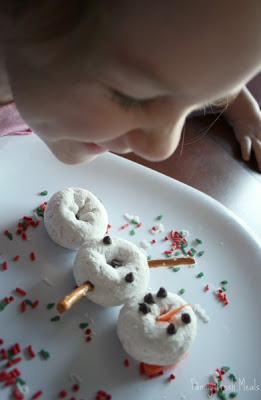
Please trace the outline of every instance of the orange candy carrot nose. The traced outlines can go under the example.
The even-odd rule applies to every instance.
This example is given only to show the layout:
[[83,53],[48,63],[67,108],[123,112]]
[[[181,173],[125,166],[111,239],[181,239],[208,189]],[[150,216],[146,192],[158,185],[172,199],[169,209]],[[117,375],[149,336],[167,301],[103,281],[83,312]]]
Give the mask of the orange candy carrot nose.
[[156,321],[161,322],[167,322],[176,314],[182,309],[187,306],[191,306],[191,303],[186,303],[188,304],[185,304],[176,308],[171,309],[167,312],[163,314],[156,318]]

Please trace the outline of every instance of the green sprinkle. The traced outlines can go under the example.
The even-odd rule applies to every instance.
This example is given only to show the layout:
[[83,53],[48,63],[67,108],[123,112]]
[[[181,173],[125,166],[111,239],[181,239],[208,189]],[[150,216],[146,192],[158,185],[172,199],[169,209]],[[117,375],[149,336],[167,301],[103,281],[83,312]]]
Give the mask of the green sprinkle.
[[172,256],[172,254],[170,253],[168,253],[165,255],[169,258],[173,257]]
[[31,300],[27,299],[25,301],[27,305],[33,306],[31,305],[33,304]]
[[220,368],[225,371],[226,371],[226,372],[230,370],[230,367],[228,366],[224,366]]
[[201,272],[196,276],[199,278],[203,277],[205,275],[203,274],[205,273]]
[[202,244],[202,240],[197,238],[195,240],[196,243],[201,244]]
[[18,376],[15,380],[15,382],[20,384],[21,385],[25,385],[26,383],[24,380],[19,377]]
[[188,246],[188,244],[186,241],[185,243],[181,243],[181,248],[184,248]]
[[8,360],[12,360],[14,357],[14,355],[11,349],[9,350],[8,351]]
[[42,356],[43,357],[46,359],[50,358],[50,356],[49,352],[45,351],[46,350],[41,350],[40,353]]
[[171,269],[175,272],[177,272],[181,269],[178,267],[174,267]]
[[2,300],[0,304],[0,311],[3,311],[4,310],[8,303],[4,300]]
[[225,280],[221,281],[222,286],[223,285],[225,285],[229,282],[226,280]]
[[203,256],[205,252],[206,251],[200,251],[199,253],[198,251],[198,256]]
[[237,380],[237,379],[234,374],[230,373],[229,378],[230,379],[234,382],[238,381]]
[[135,219],[132,219],[131,222],[135,224],[136,224],[140,223]]
[[192,247],[190,251],[194,253],[198,252],[193,248]]
[[218,396],[221,400],[226,400],[227,398],[225,394],[224,393],[220,387],[217,394]]
[[130,232],[131,235],[135,235],[135,232],[133,228]]
[[222,286],[222,290],[225,291],[227,290],[226,287]]
[[46,189],[44,192],[43,190],[40,194],[40,195],[45,196],[49,193],[48,192]]
[[86,329],[84,328],[88,327],[89,324],[87,323],[80,323],[79,325],[80,329]]
[[236,392],[231,392],[229,395],[230,398],[234,398],[239,394]]
[[56,316],[50,319],[53,323],[54,322],[59,321],[60,320],[60,316]]
[[40,210],[42,211],[37,210],[37,214],[38,216],[43,217],[44,215],[44,213],[42,209]]
[[161,220],[163,217],[163,215],[159,215],[158,217],[157,215],[157,220]]
[[25,226],[27,226],[27,221],[25,219],[22,223],[23,228]]
[[177,256],[181,254],[180,251],[176,251],[174,255]]
[[48,303],[50,304],[46,304],[48,305],[46,306],[48,310],[52,309],[55,305],[55,303]]
[[184,294],[185,290],[184,288],[181,288],[179,292],[180,295]]
[[12,233],[9,232],[5,235],[11,240],[13,240],[13,237]]
[[151,260],[151,255],[148,255],[147,258],[147,260]]

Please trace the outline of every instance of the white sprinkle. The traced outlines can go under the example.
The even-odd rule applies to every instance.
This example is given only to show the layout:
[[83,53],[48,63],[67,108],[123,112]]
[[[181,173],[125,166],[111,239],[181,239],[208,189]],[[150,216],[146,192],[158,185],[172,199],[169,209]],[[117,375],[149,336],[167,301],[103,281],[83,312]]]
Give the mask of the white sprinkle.
[[47,284],[48,286],[53,287],[53,282],[51,282],[46,276],[43,280],[43,282]]
[[151,246],[150,242],[148,242],[148,241],[144,239],[141,243],[141,247],[145,249]]
[[187,230],[181,230],[183,238],[184,237],[190,236],[189,235],[189,231]]
[[131,221],[133,218],[134,217],[130,215],[126,213],[125,212],[124,216],[127,220],[131,222]]
[[138,216],[134,216],[134,218],[133,218],[136,222],[140,223],[140,217]]
[[75,380],[76,382],[80,384],[82,382],[82,378],[78,375],[75,373],[71,373],[70,376],[71,380]]
[[35,212],[34,211],[34,216],[36,220],[40,222],[41,220],[42,222],[42,217],[41,217]]
[[25,384],[23,385],[18,382],[16,382],[16,386],[20,393],[25,394],[27,394],[29,391],[29,387]]
[[210,321],[210,317],[207,315],[205,310],[198,304],[194,304],[193,306],[192,304],[192,308],[193,310],[198,316],[202,321],[206,323]]

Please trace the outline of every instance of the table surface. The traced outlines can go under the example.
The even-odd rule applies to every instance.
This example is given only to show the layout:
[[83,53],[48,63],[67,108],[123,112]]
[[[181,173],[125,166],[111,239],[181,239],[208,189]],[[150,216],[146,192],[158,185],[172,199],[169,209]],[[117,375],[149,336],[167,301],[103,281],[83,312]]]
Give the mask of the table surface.
[[153,169],[189,185],[209,195],[224,205],[239,217],[261,238],[261,214],[260,210],[261,200],[261,175],[258,171],[256,160],[253,155],[249,162],[242,161],[240,154],[240,148],[234,136],[232,129],[220,118],[212,125],[215,119],[215,116],[206,116],[200,117],[189,118],[186,123],[182,142],[174,154],[168,159],[161,162],[149,162],[131,153],[123,156],[125,158]]

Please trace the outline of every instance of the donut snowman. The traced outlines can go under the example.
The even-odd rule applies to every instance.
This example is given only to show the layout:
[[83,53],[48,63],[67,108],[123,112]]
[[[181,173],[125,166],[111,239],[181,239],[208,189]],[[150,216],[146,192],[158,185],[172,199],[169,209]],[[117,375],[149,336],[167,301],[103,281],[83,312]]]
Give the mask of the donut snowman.
[[195,263],[194,257],[182,257],[170,259],[148,261],[144,253],[133,243],[118,237],[105,236],[108,223],[107,211],[97,197],[85,189],[77,188],[69,188],[55,193],[49,201],[46,208],[44,219],[47,232],[52,240],[59,245],[66,248],[77,250],[73,268],[73,274],[77,285],[76,289],[61,300],[57,307],[60,313],[67,311],[83,296],[102,306],[116,306],[123,305],[120,311],[117,326],[117,333],[125,351],[138,361],[143,362],[144,372],[151,376],[157,374],[165,368],[175,365],[184,359],[196,335],[197,325],[197,320],[191,304],[187,303],[180,297],[161,288],[156,292],[150,292],[147,288],[150,276],[150,268],[155,267]]

